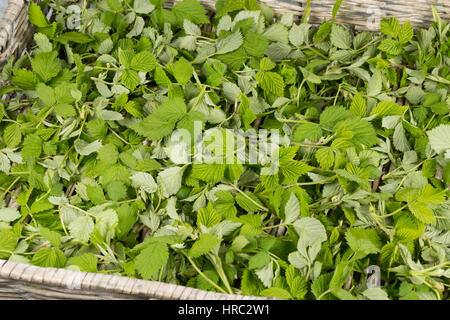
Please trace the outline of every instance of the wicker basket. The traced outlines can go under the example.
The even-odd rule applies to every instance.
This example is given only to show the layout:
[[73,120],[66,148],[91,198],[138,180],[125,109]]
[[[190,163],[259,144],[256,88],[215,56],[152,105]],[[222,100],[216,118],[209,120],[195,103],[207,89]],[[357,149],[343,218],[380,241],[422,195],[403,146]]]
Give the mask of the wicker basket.
[[[159,299],[204,299],[225,300],[268,299],[263,298],[215,293],[176,285],[124,277],[51,268],[42,268],[25,264],[20,264],[0,259],[0,299]],[[413,0],[391,1],[365,0],[344,0],[337,16],[337,21],[353,26],[360,30],[376,29],[381,18],[395,16],[402,22],[410,20],[415,27],[428,25],[433,21],[431,5],[434,5],[444,21],[450,20],[450,0]],[[9,0],[9,4],[0,23],[0,68],[11,55],[19,56],[31,40],[34,30],[28,22],[27,11],[29,0]],[[298,17],[304,13],[307,1],[284,0],[286,1],[264,0],[264,2],[271,7],[278,13],[292,12]],[[336,0],[312,0],[310,23],[319,23],[324,19],[330,20],[332,8]],[[200,0],[209,10],[214,10],[215,1],[207,0]],[[173,2],[178,0],[167,1]]]
[[85,300],[140,299],[162,300],[171,299],[176,300],[180,299],[193,300],[245,300],[268,299],[266,298],[216,293],[177,285],[117,276],[75,271],[53,268],[44,268],[2,260],[0,260],[0,299],[72,299]]
[[[402,23],[410,20],[413,26],[417,27],[429,25],[433,20],[431,5],[435,6],[442,19],[446,21],[450,20],[450,0],[344,0],[338,13],[336,20],[354,27],[358,30],[374,30],[378,28],[380,19],[387,17],[397,17]],[[0,66],[1,68],[11,55],[20,55],[32,37],[34,28],[28,21],[27,10],[30,0],[9,0],[8,6],[0,23]],[[262,0],[279,14],[291,12],[298,17],[303,15],[306,7],[307,0]],[[333,6],[336,0],[311,0],[310,23],[319,23],[325,19],[330,20]],[[214,10],[215,0],[200,0],[209,10]],[[170,0],[169,2],[176,2],[180,0]]]
[[23,51],[32,38],[34,30],[33,26],[28,21],[28,12],[29,0],[8,0],[8,5],[0,22],[0,67],[3,66],[11,55],[19,56]]

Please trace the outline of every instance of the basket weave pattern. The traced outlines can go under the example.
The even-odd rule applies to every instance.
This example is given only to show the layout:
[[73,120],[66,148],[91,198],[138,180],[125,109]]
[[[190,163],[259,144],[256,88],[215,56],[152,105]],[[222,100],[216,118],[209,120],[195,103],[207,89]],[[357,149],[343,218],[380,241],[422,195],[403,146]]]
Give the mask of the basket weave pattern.
[[[358,30],[377,30],[380,19],[388,17],[397,17],[402,24],[409,19],[414,27],[421,27],[429,25],[433,20],[431,5],[435,6],[442,19],[446,21],[450,20],[450,0],[344,0],[335,21],[353,26]],[[27,10],[30,0],[9,0],[8,6],[0,23],[0,68],[11,55],[20,55],[31,39],[34,29],[28,21]],[[273,8],[277,14],[292,13],[297,17],[303,16],[306,6],[307,0],[263,0],[264,3]],[[320,23],[325,19],[331,20],[331,12],[336,0],[311,0],[310,22],[315,24]],[[216,0],[198,0],[210,10],[214,10]],[[170,0],[166,2],[177,2],[181,0]]]
[[[402,24],[410,19],[412,25],[416,27],[425,27],[434,21],[431,8],[431,4],[435,6],[442,20],[446,21],[450,20],[450,0],[343,0],[335,21],[355,27],[356,30],[377,30],[379,26],[379,22],[382,18],[397,17]],[[292,13],[298,18],[303,15],[307,6],[307,0],[263,0],[264,3],[272,8],[277,14]],[[336,0],[311,0],[310,22],[314,24],[319,24],[325,19],[329,21],[332,19],[332,10]],[[216,1],[210,0],[200,0],[206,7],[214,9]],[[169,2],[178,2],[179,0]]]
[[157,300],[172,299],[201,300],[243,300],[268,299],[266,298],[216,293],[172,284],[137,279],[125,277],[52,268],[43,268],[25,264],[20,264],[0,259],[0,299],[69,299],[92,300],[131,299],[153,299]]
[[[264,298],[215,293],[177,285],[117,276],[50,268],[44,268],[2,260],[0,258],[0,299],[159,299],[204,299],[225,300],[268,299]],[[450,21],[450,0],[413,0],[391,1],[367,0],[344,0],[335,21],[353,26],[356,30],[372,30],[378,28],[379,20],[386,17],[397,17],[402,24],[408,20],[416,27],[429,25],[433,20],[431,5],[435,6],[443,21]],[[9,0],[8,7],[0,23],[0,68],[12,54],[18,57],[29,43],[33,35],[34,29],[28,21],[27,11],[30,0]],[[302,16],[306,8],[307,1],[284,0],[286,1],[264,0],[267,5],[271,7],[279,14],[291,12],[297,17]],[[324,19],[331,20],[331,13],[335,0],[312,0],[310,16],[310,23],[321,23]],[[207,0],[199,0],[208,10],[214,10],[215,1]],[[17,205],[12,198],[12,205]],[[179,0],[166,1],[169,2],[178,2]]]
[[[431,5],[434,5],[441,16],[442,20],[446,21],[450,19],[450,0],[348,0],[343,0],[335,21],[353,26],[358,30],[376,30],[379,26],[379,20],[383,18],[396,17],[402,23],[410,20],[412,25],[416,27],[421,27],[428,26],[433,20]],[[331,20],[332,16],[332,9],[336,1],[334,0],[311,0],[310,23],[321,23],[324,19]],[[301,0],[297,1],[293,0],[284,1],[266,0],[265,3],[274,8],[277,13],[283,13],[292,12],[299,16],[303,15],[307,1]]]
[[7,9],[5,11],[3,17],[0,22],[0,68],[4,64],[11,55],[19,56],[32,38],[34,30],[34,28],[28,21],[28,12],[29,0],[9,0]]

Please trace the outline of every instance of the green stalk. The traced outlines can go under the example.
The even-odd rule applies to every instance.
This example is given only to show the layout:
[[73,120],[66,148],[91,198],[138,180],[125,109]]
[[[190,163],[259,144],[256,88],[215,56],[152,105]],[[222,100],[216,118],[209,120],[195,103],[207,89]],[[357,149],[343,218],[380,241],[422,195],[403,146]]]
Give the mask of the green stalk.
[[214,287],[221,292],[225,294],[227,294],[227,292],[215,283],[204,274],[197,266],[192,259],[188,255],[184,254],[193,267],[196,271],[201,276],[209,283]]

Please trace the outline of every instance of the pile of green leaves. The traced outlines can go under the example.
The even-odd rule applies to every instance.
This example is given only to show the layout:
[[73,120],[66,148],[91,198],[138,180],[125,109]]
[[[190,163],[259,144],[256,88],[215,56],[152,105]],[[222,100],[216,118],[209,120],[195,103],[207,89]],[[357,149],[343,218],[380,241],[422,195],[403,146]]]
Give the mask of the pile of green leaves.
[[[2,78],[8,83],[0,89],[3,100],[0,104],[0,259],[46,267],[55,267],[149,279],[225,293],[276,297],[286,299],[448,299],[450,239],[450,212],[449,25],[433,10],[435,21],[429,28],[414,30],[409,22],[402,24],[395,18],[381,20],[379,32],[355,32],[333,21],[342,0],[334,6],[333,20],[313,27],[307,13],[298,24],[291,13],[276,17],[270,8],[253,0],[219,0],[211,17],[197,0],[183,0],[170,7],[161,0],[106,0],[94,1],[51,0],[29,6],[29,19],[36,27],[33,50],[15,61],[13,56],[2,70]],[[182,128],[194,133],[194,122],[201,123],[203,134],[217,129],[226,137],[236,138],[240,131],[277,129],[282,133],[277,174],[268,174],[267,154],[257,165],[244,162],[232,164],[180,163],[181,152],[169,137],[174,130]],[[370,286],[365,269],[377,265],[381,271],[381,287]],[[41,10],[47,6],[54,9],[52,21],[48,21]]]

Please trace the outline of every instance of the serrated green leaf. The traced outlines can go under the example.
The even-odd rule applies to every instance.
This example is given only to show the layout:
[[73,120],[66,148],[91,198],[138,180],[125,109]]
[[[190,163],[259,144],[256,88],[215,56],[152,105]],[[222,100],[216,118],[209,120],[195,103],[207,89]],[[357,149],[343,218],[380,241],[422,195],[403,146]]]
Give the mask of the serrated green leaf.
[[151,243],[136,257],[135,264],[136,271],[141,275],[143,279],[149,279],[155,274],[166,264],[169,257],[168,247],[167,244],[160,242]]
[[408,204],[408,207],[411,212],[416,218],[424,223],[431,224],[431,223],[435,223],[436,220],[433,211],[429,208],[427,207],[425,203],[421,202],[413,202]]
[[211,250],[222,241],[215,236],[207,233],[202,233],[192,246],[189,251],[189,256],[193,258],[197,258],[207,253]]
[[146,72],[152,71],[156,67],[157,63],[157,61],[153,54],[147,51],[142,51],[133,56],[130,63],[130,67],[135,70],[137,71]]
[[94,230],[94,223],[91,217],[87,216],[82,216],[77,218],[68,225],[68,228],[70,232],[70,235],[79,240],[86,242],[90,239],[90,235]]
[[42,52],[33,57],[31,64],[34,72],[36,72],[38,76],[43,80],[41,81],[47,82],[56,76],[60,72],[61,68],[61,63],[58,57],[58,53],[54,51],[49,52]]
[[18,212],[16,208],[3,208],[1,209],[0,210],[0,221],[10,222],[15,220],[21,217],[20,213]]
[[346,232],[345,237],[348,244],[353,251],[362,255],[365,256],[369,254],[378,253],[381,248],[381,241],[376,231],[377,230],[369,229],[355,228],[351,228]]
[[238,31],[218,41],[216,54],[223,54],[231,52],[236,50],[241,47],[244,41],[241,32]]
[[343,28],[337,25],[333,25],[332,30],[330,36],[331,43],[336,47],[342,49],[348,49],[350,48],[352,44],[352,40],[351,36],[349,32]]
[[121,79],[121,83],[129,89],[133,91],[138,85],[139,85],[140,81],[138,73],[134,70],[129,69],[125,69],[122,73]]
[[284,89],[285,85],[282,76],[277,73],[273,72],[258,72],[256,76],[256,79],[259,85],[262,89],[268,93],[272,93],[278,96],[284,96]]
[[30,3],[30,5],[28,8],[28,16],[31,23],[40,28],[44,28],[48,26],[49,25],[48,21],[44,15],[39,5],[35,3]]
[[399,32],[398,36],[399,40],[400,43],[404,44],[408,42],[413,38],[414,34],[413,28],[412,27],[410,21],[408,21],[402,25]]
[[297,197],[296,197],[294,193],[291,193],[290,197],[286,204],[284,212],[285,212],[285,223],[288,224],[292,223],[299,217],[300,213],[300,204]]
[[179,81],[177,82],[183,85],[187,84],[193,74],[193,68],[191,64],[184,58],[180,58],[173,66],[175,80]]
[[353,98],[352,101],[350,108],[350,110],[354,115],[362,117],[365,117],[367,112],[367,108],[365,99],[363,98],[359,92],[357,92]]
[[393,17],[391,18],[385,18],[381,20],[380,25],[380,31],[384,34],[394,38],[397,37],[400,31],[400,24],[397,18]]
[[83,253],[83,254],[72,257],[68,259],[68,264],[71,265],[75,265],[79,267],[80,271],[92,272],[96,272],[97,270],[97,259],[95,255],[91,253]]
[[67,259],[63,252],[57,248],[45,248],[38,251],[33,257],[30,263],[37,266],[44,267],[54,267],[61,268],[65,266]]

